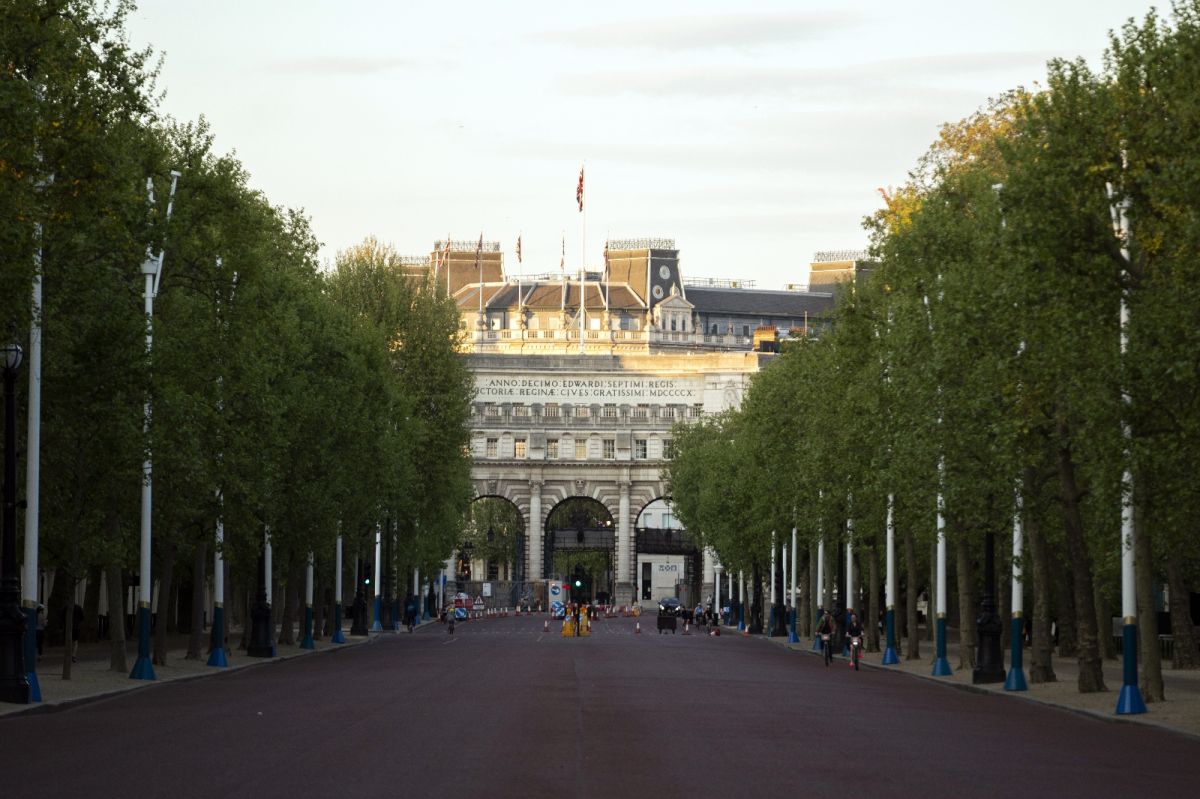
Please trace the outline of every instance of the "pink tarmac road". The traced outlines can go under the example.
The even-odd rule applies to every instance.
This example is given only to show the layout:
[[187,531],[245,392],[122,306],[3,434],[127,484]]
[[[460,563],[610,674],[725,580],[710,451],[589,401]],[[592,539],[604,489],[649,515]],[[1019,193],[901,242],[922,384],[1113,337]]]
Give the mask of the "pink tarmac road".
[[634,619],[597,620],[591,637],[565,640],[538,615],[461,623],[452,637],[437,623],[365,644],[192,681],[158,685],[59,711],[0,719],[0,795],[4,797],[272,797],[276,796],[637,797],[881,796],[1077,797],[1195,795],[1200,791],[1200,740],[1147,726],[1103,721],[1004,697],[974,694],[876,669],[857,672],[755,637],[655,634],[653,617],[642,617],[643,634],[634,635]]

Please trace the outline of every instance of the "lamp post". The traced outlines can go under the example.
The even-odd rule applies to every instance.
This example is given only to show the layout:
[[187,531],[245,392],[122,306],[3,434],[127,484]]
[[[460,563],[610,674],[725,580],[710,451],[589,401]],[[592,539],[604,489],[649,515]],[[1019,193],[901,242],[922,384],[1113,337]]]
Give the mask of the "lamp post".
[[20,589],[16,560],[16,411],[15,385],[17,372],[23,353],[21,347],[14,342],[0,349],[3,359],[5,445],[4,450],[3,517],[0,583],[0,701],[22,704],[31,702],[31,689],[25,667],[25,646],[26,617],[20,606]]

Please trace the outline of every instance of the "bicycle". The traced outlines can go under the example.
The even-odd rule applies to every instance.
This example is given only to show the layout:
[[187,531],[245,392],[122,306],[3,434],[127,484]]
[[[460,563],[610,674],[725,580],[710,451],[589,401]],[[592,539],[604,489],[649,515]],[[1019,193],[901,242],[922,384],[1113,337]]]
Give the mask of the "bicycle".
[[856,671],[860,670],[859,663],[861,656],[861,636],[852,636],[850,640],[850,650],[851,664]]
[[824,661],[826,668],[830,665],[832,658],[832,654],[831,633],[822,633],[821,636],[822,646]]

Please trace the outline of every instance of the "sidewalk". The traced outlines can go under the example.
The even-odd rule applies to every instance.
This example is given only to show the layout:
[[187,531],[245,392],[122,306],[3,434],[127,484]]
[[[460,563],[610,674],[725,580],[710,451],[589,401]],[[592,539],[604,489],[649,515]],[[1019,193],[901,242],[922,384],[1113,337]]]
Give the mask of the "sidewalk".
[[352,636],[346,633],[346,644],[332,644],[327,638],[316,641],[315,651],[277,644],[278,655],[274,658],[250,657],[236,646],[241,636],[241,629],[229,632],[230,646],[226,651],[228,668],[208,667],[208,635],[205,636],[200,660],[185,660],[189,636],[173,635],[168,638],[167,665],[154,665],[155,682],[129,679],[129,673],[137,659],[137,640],[127,641],[126,648],[128,670],[119,673],[109,670],[110,646],[108,641],[79,644],[77,662],[71,664],[71,680],[62,679],[64,652],[63,646],[47,647],[36,667],[43,700],[24,705],[0,702],[0,719],[24,713],[54,711],[72,705],[127,691],[144,689],[159,683],[211,676],[282,660],[345,648],[370,641],[371,636]]
[[[965,690],[1002,695],[1018,701],[1031,701],[1111,721],[1150,724],[1200,738],[1200,671],[1177,671],[1170,668],[1170,661],[1163,661],[1163,674],[1165,702],[1148,703],[1146,714],[1118,716],[1115,712],[1119,692],[1123,682],[1121,660],[1107,660],[1102,664],[1107,692],[1082,694],[1077,690],[1078,662],[1076,658],[1053,658],[1052,663],[1058,682],[1035,684],[1028,682],[1030,654],[1028,646],[1022,651],[1028,691],[1006,692],[1003,684],[973,685],[971,668],[959,669],[959,647],[957,640],[947,642],[947,659],[953,671],[949,677],[933,677],[932,671],[935,649],[933,642],[922,638],[920,645],[921,658],[914,660],[904,660],[904,647],[898,647],[899,665],[882,666],[882,652],[863,652],[861,664],[865,667],[892,671]],[[790,649],[819,657],[821,653],[812,651],[812,639],[802,639],[800,644],[786,644],[786,638],[770,639]],[[848,668],[847,660],[837,657],[832,667]],[[948,639],[957,639],[957,630],[948,633]],[[1005,650],[1005,666],[1007,670],[1009,653]],[[882,634],[879,646],[886,646]]]

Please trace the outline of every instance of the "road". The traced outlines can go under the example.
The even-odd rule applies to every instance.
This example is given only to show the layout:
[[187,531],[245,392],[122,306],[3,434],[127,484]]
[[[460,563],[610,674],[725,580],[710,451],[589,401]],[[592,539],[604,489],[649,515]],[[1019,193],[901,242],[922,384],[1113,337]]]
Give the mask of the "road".
[[652,617],[637,636],[632,619],[597,620],[590,638],[568,639],[542,631],[544,616],[461,623],[451,638],[440,623],[348,648],[184,682],[157,685],[57,712],[0,719],[0,797],[170,796],[174,797],[385,796],[525,797],[551,794],[565,797],[784,796],[798,791],[817,796],[1077,796],[1194,795],[1200,782],[1200,740],[1142,725],[1098,720],[1002,696],[977,695],[879,669],[855,672],[839,661],[826,669],[819,658],[759,638],[655,635]]

